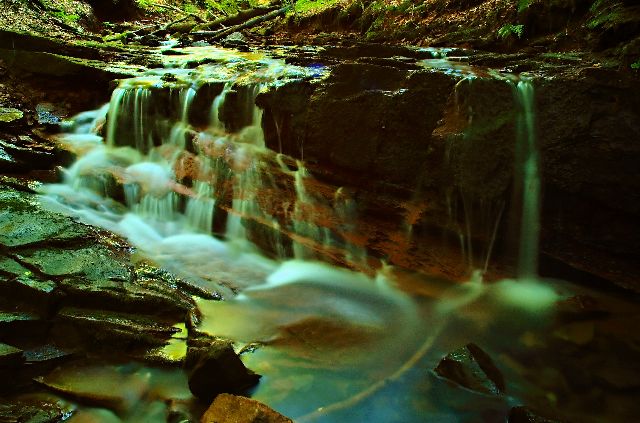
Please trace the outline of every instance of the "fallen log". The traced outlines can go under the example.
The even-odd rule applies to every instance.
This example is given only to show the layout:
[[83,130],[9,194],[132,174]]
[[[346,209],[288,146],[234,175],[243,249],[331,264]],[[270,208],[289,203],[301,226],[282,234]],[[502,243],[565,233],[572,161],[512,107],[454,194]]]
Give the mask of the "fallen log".
[[237,25],[215,31],[196,31],[191,33],[192,36],[206,38],[212,41],[218,40],[236,32],[253,27],[267,21],[274,19],[279,16],[285,14],[290,8],[289,4],[286,6],[261,16],[255,17]]
[[199,15],[194,13],[188,12],[177,7],[176,6],[157,3],[151,3],[153,6],[172,10],[179,13],[187,15],[195,19],[196,21],[201,22],[206,22],[206,20]]
[[242,10],[231,16],[221,17],[212,21],[196,26],[195,31],[211,31],[220,29],[224,29],[229,26],[233,26],[238,25],[255,17],[264,15],[278,9],[279,5],[274,6],[258,7],[250,9]]

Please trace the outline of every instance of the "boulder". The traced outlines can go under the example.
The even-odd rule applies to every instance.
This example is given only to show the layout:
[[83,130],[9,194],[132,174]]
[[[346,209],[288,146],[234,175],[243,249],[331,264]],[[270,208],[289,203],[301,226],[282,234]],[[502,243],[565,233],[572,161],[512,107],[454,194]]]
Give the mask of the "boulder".
[[437,374],[466,388],[482,393],[496,395],[503,393],[505,390],[505,383],[502,374],[492,361],[488,354],[475,344],[471,343],[463,347],[448,354],[443,358],[435,369]]
[[292,423],[293,421],[270,408],[264,404],[252,399],[223,393],[218,395],[201,419],[201,423],[220,423],[224,422],[231,423]]
[[212,340],[208,342],[200,340],[195,346],[194,342],[190,342],[187,358],[186,365],[189,370],[189,388],[194,395],[204,401],[210,401],[217,395],[223,393],[241,393],[258,383],[260,376],[245,367],[238,355],[234,351],[231,342],[220,340]]

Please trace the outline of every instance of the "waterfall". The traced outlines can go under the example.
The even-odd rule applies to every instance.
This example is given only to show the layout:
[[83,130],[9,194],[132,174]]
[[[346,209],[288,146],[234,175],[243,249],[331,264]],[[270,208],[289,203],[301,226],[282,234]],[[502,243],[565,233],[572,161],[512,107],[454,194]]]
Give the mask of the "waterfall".
[[529,80],[521,79],[514,87],[514,95],[517,107],[516,134],[516,170],[522,183],[522,206],[518,268],[518,277],[523,278],[534,278],[537,274],[540,225],[540,191],[539,154],[536,141],[535,120],[535,96],[533,84]]
[[[354,201],[339,191],[333,196],[307,190],[316,182],[303,162],[285,158],[292,167],[285,166],[281,155],[266,148],[262,124],[263,111],[256,106],[256,98],[267,83],[279,83],[291,73],[295,79],[305,75],[305,68],[289,67],[270,59],[252,66],[234,60],[226,72],[219,72],[220,67],[192,70],[158,70],[142,77],[122,80],[112,94],[110,103],[92,114],[103,123],[73,124],[60,137],[64,142],[80,141],[78,160],[65,173],[65,183],[46,188],[68,211],[123,235],[152,255],[176,246],[175,240],[198,234],[210,236],[216,250],[226,250],[241,254],[266,253],[279,258],[319,259],[325,256],[359,265],[367,263],[364,247],[351,245],[350,239],[355,239],[357,206]],[[216,277],[222,282],[252,280],[249,284],[264,280],[266,273],[258,270],[255,276]],[[224,234],[225,241],[214,240],[214,234]],[[184,254],[189,249],[180,249],[176,254]],[[199,244],[204,237],[192,242]]]

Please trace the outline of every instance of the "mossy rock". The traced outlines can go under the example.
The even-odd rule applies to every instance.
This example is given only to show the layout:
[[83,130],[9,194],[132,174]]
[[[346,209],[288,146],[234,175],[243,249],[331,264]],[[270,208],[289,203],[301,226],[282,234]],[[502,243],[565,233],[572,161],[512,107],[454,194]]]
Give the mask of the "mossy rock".
[[9,123],[17,121],[23,118],[24,114],[23,112],[17,109],[13,108],[0,108],[0,123]]

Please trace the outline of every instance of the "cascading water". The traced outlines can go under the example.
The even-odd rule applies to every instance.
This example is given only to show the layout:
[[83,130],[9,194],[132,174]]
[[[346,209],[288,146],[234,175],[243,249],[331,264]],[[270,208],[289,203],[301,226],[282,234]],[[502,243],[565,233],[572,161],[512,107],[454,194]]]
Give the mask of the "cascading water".
[[537,276],[538,250],[540,225],[540,194],[539,155],[536,143],[535,124],[534,87],[530,81],[522,79],[514,87],[514,95],[518,111],[517,117],[516,156],[517,167],[521,169],[522,193],[522,209],[518,270],[520,278],[532,278]]
[[[286,414],[306,420],[335,421],[337,417],[319,412],[323,407],[340,412],[344,398],[370,399],[369,407],[379,398],[406,398],[409,403],[422,378],[413,367],[422,359],[432,360],[447,346],[433,347],[451,314],[482,298],[502,298],[516,304],[522,297],[510,281],[490,287],[474,282],[444,293],[441,303],[429,297],[418,302],[393,286],[394,271],[384,267],[373,277],[307,260],[318,258],[318,250],[339,250],[343,262],[366,266],[365,248],[348,242],[357,232],[355,200],[339,188],[329,201],[315,196],[308,188],[314,181],[302,161],[296,162],[265,148],[261,125],[262,114],[254,102],[264,84],[289,78],[312,77],[316,74],[265,57],[246,60],[234,56],[227,62],[199,68],[155,71],[145,77],[126,80],[113,92],[110,105],[76,118],[61,137],[80,157],[65,173],[64,183],[45,187],[49,205],[125,236],[145,257],[227,298],[227,302],[197,300],[204,317],[200,330],[242,342],[261,342],[272,346],[247,357],[248,365],[266,376],[254,395]],[[530,85],[522,84],[522,130],[527,143],[534,143]],[[405,404],[395,416],[376,408],[377,421],[415,421],[422,412]],[[556,299],[552,291],[529,292],[541,298],[535,305],[527,299],[527,308],[539,309]],[[266,257],[252,240],[259,235],[259,245],[280,260]],[[362,407],[353,421],[369,419],[369,411]],[[530,211],[522,220],[531,223],[538,215]],[[527,246],[538,240],[536,234],[527,235]],[[536,252],[530,250],[522,255],[527,261]],[[283,234],[290,238],[290,249],[283,243]],[[270,378],[278,378],[281,383],[269,383]]]

